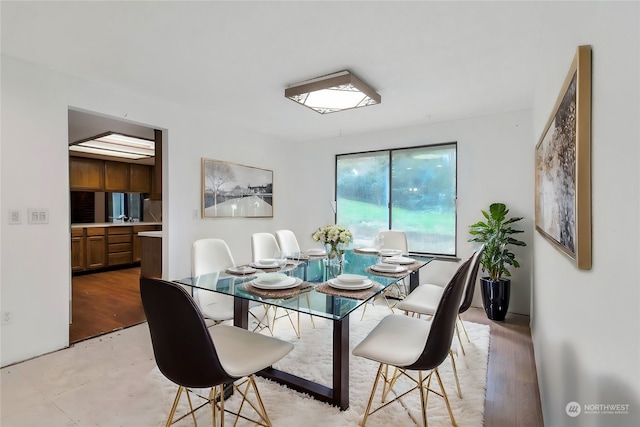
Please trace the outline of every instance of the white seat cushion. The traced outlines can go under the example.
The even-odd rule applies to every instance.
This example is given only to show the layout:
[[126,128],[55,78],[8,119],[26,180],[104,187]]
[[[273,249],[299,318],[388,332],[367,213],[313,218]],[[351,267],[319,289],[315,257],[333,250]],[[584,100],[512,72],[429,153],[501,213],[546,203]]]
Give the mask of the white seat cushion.
[[227,295],[219,294],[211,291],[199,290],[196,296],[199,307],[204,317],[216,321],[223,321],[233,319],[234,315],[233,297]]
[[222,366],[229,375],[238,378],[250,375],[279,361],[294,348],[293,344],[286,341],[246,330],[238,327],[226,325],[218,325],[208,329],[212,338]]
[[443,287],[431,284],[421,284],[415,289],[405,298],[396,305],[396,309],[427,315],[433,315],[435,312],[441,298],[444,289]]
[[425,347],[431,324],[426,321],[401,315],[388,315],[380,321],[367,337],[354,348],[353,355],[362,357],[382,363],[400,367],[410,365],[418,359]]

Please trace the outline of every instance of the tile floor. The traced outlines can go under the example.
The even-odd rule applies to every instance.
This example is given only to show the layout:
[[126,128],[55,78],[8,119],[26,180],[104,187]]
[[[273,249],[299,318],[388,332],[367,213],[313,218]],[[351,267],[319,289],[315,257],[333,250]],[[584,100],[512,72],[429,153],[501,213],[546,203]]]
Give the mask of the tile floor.
[[143,324],[78,343],[69,348],[1,369],[0,424],[4,427],[74,426],[79,425],[126,426],[140,426],[163,425],[164,408],[158,411],[158,392],[164,396],[163,391],[153,392],[152,372],[156,369],[147,324]]

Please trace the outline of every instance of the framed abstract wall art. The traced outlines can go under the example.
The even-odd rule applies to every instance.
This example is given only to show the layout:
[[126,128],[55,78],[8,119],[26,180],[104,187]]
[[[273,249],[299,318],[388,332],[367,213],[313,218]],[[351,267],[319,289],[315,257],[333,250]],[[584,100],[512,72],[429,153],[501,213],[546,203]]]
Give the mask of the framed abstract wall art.
[[581,269],[591,269],[591,158],[590,154],[591,106],[591,46],[579,46],[550,117],[535,150],[535,225],[537,230],[556,247],[575,261],[577,267]]
[[217,160],[202,158],[202,218],[239,217],[253,217],[258,218],[273,217],[273,171]]

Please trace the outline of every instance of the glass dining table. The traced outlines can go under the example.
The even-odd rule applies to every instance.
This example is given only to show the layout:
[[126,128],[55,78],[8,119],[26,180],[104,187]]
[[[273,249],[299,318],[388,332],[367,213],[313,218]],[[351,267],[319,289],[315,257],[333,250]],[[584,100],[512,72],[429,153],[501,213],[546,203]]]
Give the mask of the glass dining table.
[[263,292],[250,286],[252,281],[258,277],[256,273],[244,275],[231,274],[227,272],[219,272],[173,281],[179,284],[229,295],[234,297],[234,325],[248,330],[249,324],[249,303],[255,301],[265,304],[331,320],[333,327],[332,344],[333,348],[332,387],[327,386],[272,367],[259,371],[257,375],[270,379],[300,392],[306,393],[318,400],[332,404],[345,411],[349,406],[349,315],[395,283],[409,277],[411,291],[419,284],[419,269],[432,261],[433,257],[410,255],[414,262],[407,266],[407,270],[399,273],[385,273],[373,271],[370,267],[378,262],[377,254],[362,253],[357,250],[346,250],[344,256],[343,273],[363,275],[375,285],[368,289],[355,291],[334,289],[327,284],[329,271],[326,267],[326,257],[311,257],[307,259],[292,260],[282,271],[289,276],[298,278],[301,283],[297,288],[278,291]]

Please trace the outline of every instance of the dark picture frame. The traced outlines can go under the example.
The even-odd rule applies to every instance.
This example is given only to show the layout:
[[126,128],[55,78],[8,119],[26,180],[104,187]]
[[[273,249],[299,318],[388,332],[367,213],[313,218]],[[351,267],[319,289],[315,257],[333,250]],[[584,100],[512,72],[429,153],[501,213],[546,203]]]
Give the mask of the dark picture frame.
[[591,46],[578,46],[576,53],[553,110],[535,150],[535,225],[537,230],[556,247],[575,261],[576,266],[581,269],[591,269],[592,262],[591,237],[591,160],[590,148],[591,142]]
[[234,217],[243,218],[260,218],[273,217],[273,171],[224,161],[202,158],[202,218]]

